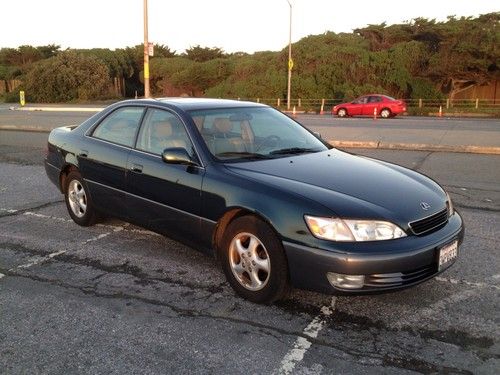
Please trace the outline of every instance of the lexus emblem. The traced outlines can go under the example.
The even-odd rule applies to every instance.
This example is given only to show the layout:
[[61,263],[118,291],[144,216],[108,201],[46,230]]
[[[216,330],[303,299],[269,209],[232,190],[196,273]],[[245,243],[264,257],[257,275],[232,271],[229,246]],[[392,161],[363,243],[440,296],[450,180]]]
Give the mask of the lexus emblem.
[[420,205],[422,209],[426,211],[431,207],[430,204],[429,204],[425,202],[420,202]]

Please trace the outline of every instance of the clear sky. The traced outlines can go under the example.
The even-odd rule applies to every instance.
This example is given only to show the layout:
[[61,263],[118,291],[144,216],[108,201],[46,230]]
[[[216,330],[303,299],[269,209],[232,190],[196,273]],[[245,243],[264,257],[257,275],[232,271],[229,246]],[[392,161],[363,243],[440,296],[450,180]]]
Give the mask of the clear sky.
[[[227,52],[245,51],[249,53],[266,50],[280,50],[288,44],[289,7],[286,0],[149,0],[149,41],[166,45],[180,53],[191,46],[218,47]],[[15,47],[25,44],[35,45],[57,44],[65,48],[87,48],[98,47],[114,49],[139,44],[143,41],[143,0],[2,0],[0,4],[0,47]],[[351,32],[354,28],[385,22],[389,24],[399,23],[419,17],[433,18],[444,21],[448,15],[473,16],[500,10],[499,0],[349,0],[290,0],[293,7],[293,22],[292,41],[297,41],[303,37],[328,31],[341,32]]]

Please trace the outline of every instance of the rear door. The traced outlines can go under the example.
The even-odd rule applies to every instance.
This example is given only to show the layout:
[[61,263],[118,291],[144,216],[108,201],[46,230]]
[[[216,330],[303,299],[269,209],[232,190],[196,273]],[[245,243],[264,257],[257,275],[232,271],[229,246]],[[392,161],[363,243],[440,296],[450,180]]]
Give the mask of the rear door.
[[144,225],[173,237],[187,240],[196,238],[200,230],[201,196],[202,181],[205,169],[201,166],[190,166],[165,163],[162,159],[161,154],[165,148],[174,147],[184,147],[195,162],[199,160],[191,140],[182,121],[175,113],[162,109],[150,108],[145,116],[137,141],[136,148],[129,154],[127,180],[129,213],[130,217]]
[[125,202],[127,159],[134,142],[145,107],[135,106],[127,106],[118,108],[106,117],[86,136],[87,141],[79,152],[78,156],[79,168],[88,187],[92,200],[98,209],[114,216],[125,218],[127,212]]

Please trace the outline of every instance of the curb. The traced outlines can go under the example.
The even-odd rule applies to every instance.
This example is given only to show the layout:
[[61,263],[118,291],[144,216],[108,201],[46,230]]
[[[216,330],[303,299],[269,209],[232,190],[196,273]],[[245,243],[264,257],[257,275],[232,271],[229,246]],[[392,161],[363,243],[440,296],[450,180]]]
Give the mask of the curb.
[[399,143],[365,141],[367,142],[359,141],[343,141],[331,140],[327,142],[335,147],[342,148],[357,148],[376,149],[395,150],[418,151],[443,152],[461,153],[482,154],[500,155],[500,147],[486,146],[458,145],[453,146],[449,145],[423,144]]
[[31,112],[36,111],[61,112],[98,112],[102,111],[105,107],[11,107],[10,110],[21,111],[27,111]]
[[[460,145],[446,145],[426,144],[396,143],[376,141],[349,141],[329,140],[328,143],[333,146],[339,148],[355,148],[372,149],[391,150],[414,151],[444,152],[457,153],[483,154],[500,155],[500,147],[486,146]],[[34,132],[35,133],[50,133],[52,129],[34,126],[26,126],[0,125],[0,131]]]

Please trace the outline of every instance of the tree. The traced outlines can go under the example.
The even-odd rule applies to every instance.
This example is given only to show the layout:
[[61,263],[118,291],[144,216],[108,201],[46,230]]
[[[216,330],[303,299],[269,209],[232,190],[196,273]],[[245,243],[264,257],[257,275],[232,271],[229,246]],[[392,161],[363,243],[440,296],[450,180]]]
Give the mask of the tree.
[[37,102],[62,102],[74,100],[84,100],[97,99],[105,95],[109,85],[109,79],[107,67],[95,57],[82,55],[72,51],[60,52],[57,56],[39,62],[33,65],[26,75],[24,82],[25,89],[30,100]]
[[199,45],[186,49],[184,56],[191,60],[198,62],[203,62],[208,61],[214,59],[225,57],[224,51],[217,47],[210,48],[208,47],[202,47]]

